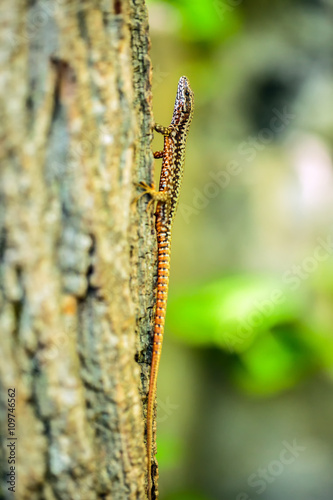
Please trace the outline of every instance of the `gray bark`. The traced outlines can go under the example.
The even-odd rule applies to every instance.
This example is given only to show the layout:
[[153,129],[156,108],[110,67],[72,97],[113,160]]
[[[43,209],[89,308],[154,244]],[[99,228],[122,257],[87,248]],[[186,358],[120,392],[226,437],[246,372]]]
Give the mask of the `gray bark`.
[[[123,499],[145,498],[146,456],[144,437],[144,406],[148,382],[148,343],[152,320],[155,244],[152,216],[131,203],[136,194],[135,181],[144,180],[150,183],[152,169],[150,92],[151,68],[148,53],[148,28],[144,0],[103,1],[85,2],[64,0],[0,2],[1,41],[0,112],[1,159],[0,176],[0,369],[1,480],[0,499]],[[15,495],[8,490],[8,391],[15,387]]]

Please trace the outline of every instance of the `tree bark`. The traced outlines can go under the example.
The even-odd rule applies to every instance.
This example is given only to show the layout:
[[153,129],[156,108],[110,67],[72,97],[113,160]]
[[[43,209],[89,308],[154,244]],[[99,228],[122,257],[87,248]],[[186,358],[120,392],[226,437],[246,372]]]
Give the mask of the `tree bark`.
[[[1,157],[0,178],[0,371],[1,476],[0,499],[146,499],[146,453],[144,439],[144,406],[148,389],[149,333],[153,320],[153,289],[156,253],[152,213],[140,212],[132,201],[136,194],[135,181],[152,179],[151,128],[151,67],[148,52],[148,25],[144,0],[86,1],[50,0],[30,1],[0,2],[1,43],[0,114]],[[12,478],[15,494],[10,491]]]

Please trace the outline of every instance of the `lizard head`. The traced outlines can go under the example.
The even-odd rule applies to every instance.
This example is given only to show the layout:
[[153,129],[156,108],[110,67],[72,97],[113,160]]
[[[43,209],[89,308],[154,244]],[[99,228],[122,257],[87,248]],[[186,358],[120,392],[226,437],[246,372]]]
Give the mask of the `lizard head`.
[[194,95],[192,90],[190,86],[188,78],[182,75],[179,80],[178,85],[173,118],[173,123],[179,124],[183,122],[191,120],[192,114],[193,113]]

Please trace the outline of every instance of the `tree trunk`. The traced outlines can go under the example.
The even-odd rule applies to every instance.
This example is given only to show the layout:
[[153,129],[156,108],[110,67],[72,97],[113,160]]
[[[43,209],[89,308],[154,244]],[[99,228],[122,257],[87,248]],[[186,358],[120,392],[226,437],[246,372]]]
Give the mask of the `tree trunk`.
[[0,2],[1,43],[0,118],[1,149],[0,190],[0,369],[1,476],[0,499],[146,499],[146,453],[144,439],[144,405],[148,388],[149,334],[153,320],[153,289],[156,252],[152,213],[140,212],[132,201],[136,194],[135,181],[152,181],[151,131],[151,68],[148,53],[148,26],[144,0],[87,1],[49,0]]

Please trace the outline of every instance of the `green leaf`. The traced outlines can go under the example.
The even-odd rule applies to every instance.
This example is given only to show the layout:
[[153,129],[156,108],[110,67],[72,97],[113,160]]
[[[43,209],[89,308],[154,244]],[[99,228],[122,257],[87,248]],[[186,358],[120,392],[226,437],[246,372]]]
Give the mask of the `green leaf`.
[[304,369],[304,363],[301,362],[302,354],[293,352],[275,336],[270,333],[264,336],[254,345],[248,350],[240,355],[241,364],[238,364],[234,370],[234,379],[241,388],[247,392],[263,395],[270,395],[290,387],[294,385],[299,379]]
[[265,333],[278,324],[296,320],[300,314],[302,293],[290,294],[286,288],[282,287],[277,279],[264,276],[232,276],[213,283],[187,290],[177,296],[170,298],[167,319],[167,327],[180,339],[192,345],[210,346],[215,345],[232,352],[242,352],[248,349],[258,335]]

